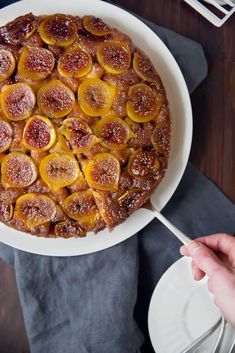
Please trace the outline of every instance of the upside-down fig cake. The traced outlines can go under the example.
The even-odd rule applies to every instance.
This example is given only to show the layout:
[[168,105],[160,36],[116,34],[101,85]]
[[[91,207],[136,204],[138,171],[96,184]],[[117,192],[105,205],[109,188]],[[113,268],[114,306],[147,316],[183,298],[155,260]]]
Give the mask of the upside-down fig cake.
[[0,191],[0,220],[10,227],[39,236],[50,237],[84,237],[88,231],[98,232],[106,227],[110,229],[122,222],[131,214],[143,205],[166,173],[170,148],[171,125],[167,98],[161,79],[150,60],[143,51],[136,47],[128,36],[93,16],[80,17],[62,14],[47,15],[37,17],[30,13],[0,27],[0,158],[1,168]]

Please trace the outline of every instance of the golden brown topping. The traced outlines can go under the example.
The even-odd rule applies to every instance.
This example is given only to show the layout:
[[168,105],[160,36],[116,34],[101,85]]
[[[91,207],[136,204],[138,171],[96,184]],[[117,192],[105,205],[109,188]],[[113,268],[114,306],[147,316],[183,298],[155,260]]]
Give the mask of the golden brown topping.
[[154,170],[158,169],[159,167],[159,163],[156,156],[155,152],[151,151],[139,151],[130,158],[128,165],[128,171],[134,176],[138,176],[143,177],[149,175]]
[[87,114],[91,116],[98,116],[105,115],[109,110],[113,102],[116,90],[115,88],[103,81],[99,79],[87,79],[79,86],[78,91],[78,100],[81,107],[83,111]]
[[127,87],[131,86],[140,82],[140,78],[132,68],[129,68],[128,70],[121,74],[117,74],[105,73],[104,78],[104,80],[112,84],[115,84],[122,87],[123,89],[123,86],[127,86]]
[[38,105],[43,114],[47,115],[54,118],[60,118],[66,116],[72,110],[75,100],[74,95],[70,88],[69,88],[58,80],[53,80],[46,84],[40,88],[37,95]]
[[36,29],[36,23],[35,18],[31,13],[27,14],[28,15],[18,17],[14,20],[6,25],[0,28],[0,35],[3,39],[5,43],[15,44],[19,44],[21,43],[32,35]]
[[53,153],[43,159],[40,165],[40,173],[42,178],[45,182],[51,189],[51,190],[55,191],[65,186],[72,184],[77,178],[79,174],[79,167],[77,162],[74,157],[70,155]]
[[61,75],[65,77],[74,77],[76,78],[81,77],[87,74],[91,70],[92,64],[92,59],[90,55],[85,50],[78,46],[74,46],[76,47],[70,48],[66,51],[64,53],[60,58],[58,64],[58,70]]
[[103,77],[105,71],[104,70],[98,63],[94,62],[92,65],[91,69],[88,74],[87,74],[79,79],[82,80],[82,81],[88,79],[97,79],[102,78],[102,75]]
[[158,80],[158,76],[156,71],[152,63],[148,57],[141,51],[139,51],[135,53],[133,59],[133,67],[136,72],[143,80],[151,82]]
[[131,53],[129,47],[126,43],[116,42],[108,42],[99,45],[97,51],[97,57],[98,61],[103,68],[108,72],[112,74],[120,74],[124,72],[130,67],[131,61]]
[[127,113],[130,118],[134,121],[140,123],[148,122],[158,115],[159,112],[162,105],[162,101],[158,96],[150,87],[143,83],[139,83],[131,87],[129,91],[129,100],[127,103]]
[[12,152],[7,155],[4,158],[1,165],[2,180],[4,187],[25,187],[31,184],[36,180],[37,176],[37,170],[34,163],[30,157],[20,152]]
[[52,220],[55,216],[56,212],[56,207],[54,202],[48,196],[34,193],[29,193],[22,196],[18,198],[16,202],[15,213],[16,217],[26,223],[26,224],[30,229],[34,228],[34,227]]
[[31,87],[24,83],[17,83],[10,85],[6,85],[1,89],[0,103],[3,114],[9,119],[14,121],[21,120],[29,118],[33,110],[36,101],[34,93]]
[[46,78],[52,71],[54,67],[55,61],[54,57],[51,51],[44,48],[40,48],[32,47],[31,48],[25,47],[22,53],[19,61],[18,68],[19,74],[23,77],[34,80],[38,80]]
[[120,175],[120,166],[119,162],[116,157],[108,153],[100,153],[95,155],[93,159],[88,161],[84,171],[85,173],[85,177],[88,183],[92,188],[100,190],[107,190],[116,191],[118,188],[119,179]]
[[12,140],[13,133],[11,125],[7,122],[1,119],[0,120],[0,152],[4,152],[5,151],[10,147]]
[[40,35],[44,42],[50,45],[54,45],[63,47],[71,45],[75,40],[77,36],[77,26],[75,22],[70,16],[61,14],[56,14],[47,17],[41,22],[39,30]]
[[11,76],[15,69],[15,59],[13,55],[10,51],[0,48],[0,82],[4,81],[5,80]]
[[23,136],[23,145],[27,148],[31,150],[42,151],[48,150],[54,143],[56,138],[56,133],[54,128],[50,120],[49,119],[39,115],[38,115],[31,117],[28,121],[24,129]]
[[110,27],[99,18],[92,16],[84,16],[83,19],[83,25],[87,31],[94,35],[99,36],[104,36],[108,34],[112,31]]
[[128,139],[134,136],[131,132],[129,126],[121,119],[117,117],[113,116],[108,116],[101,119],[96,126],[96,134],[100,137],[104,139],[102,143],[105,145],[103,146],[113,149],[121,149],[126,146],[124,145],[127,143]]

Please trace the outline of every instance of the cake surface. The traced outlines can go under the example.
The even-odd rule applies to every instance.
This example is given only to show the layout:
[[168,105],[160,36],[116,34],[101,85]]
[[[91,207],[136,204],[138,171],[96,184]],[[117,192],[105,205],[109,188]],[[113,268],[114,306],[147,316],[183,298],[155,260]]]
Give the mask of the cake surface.
[[98,232],[106,227],[111,229],[122,222],[147,201],[164,176],[167,168],[170,149],[171,125],[167,97],[160,77],[150,60],[143,51],[138,48],[128,36],[93,16],[82,17],[60,14],[48,15],[37,17],[30,13],[0,27],[0,157],[1,169],[0,192],[0,221],[13,228],[39,236],[50,237],[84,237],[90,231]]

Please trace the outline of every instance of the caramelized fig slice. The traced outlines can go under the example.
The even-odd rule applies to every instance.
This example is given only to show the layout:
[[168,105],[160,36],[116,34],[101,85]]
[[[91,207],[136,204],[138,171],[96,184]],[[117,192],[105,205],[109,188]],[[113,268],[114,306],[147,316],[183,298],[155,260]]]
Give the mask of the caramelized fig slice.
[[56,224],[54,230],[56,236],[65,238],[76,237],[85,237],[86,235],[86,234],[85,230],[82,229],[78,222],[74,221],[65,221]]
[[87,151],[96,143],[100,142],[100,138],[99,140],[95,135],[93,135],[92,131],[89,126],[89,125],[82,121],[77,118],[68,118],[63,121],[63,126],[61,131],[68,141],[74,153],[82,153]]
[[58,80],[53,80],[41,87],[38,92],[37,97],[38,105],[43,114],[47,115],[53,118],[61,118],[69,114],[73,107],[75,100],[74,94],[71,89]]
[[98,61],[103,68],[108,72],[112,74],[120,74],[124,72],[130,67],[131,63],[131,53],[128,44],[124,42],[106,42],[101,44],[100,44],[97,49],[97,57]]
[[39,28],[39,32],[42,39],[45,43],[49,45],[53,45],[62,47],[66,47],[72,44],[76,40],[77,36],[77,26],[75,22],[70,16],[62,14],[54,14],[56,15],[47,16],[41,23]]
[[152,63],[148,57],[141,51],[134,53],[133,62],[133,67],[136,72],[143,80],[151,82],[158,80],[158,75]]
[[52,123],[51,122],[48,118],[38,115],[31,117],[27,122],[24,129],[22,142],[24,146],[28,149],[36,151],[44,151],[49,149],[55,142],[56,137],[56,133]]
[[126,105],[127,111],[128,116],[134,121],[138,123],[143,123],[147,122],[151,120],[158,115],[159,112],[162,105],[162,101],[156,93],[150,87],[143,83],[139,83],[131,87],[129,91],[129,100]]
[[134,176],[139,177],[144,177],[150,175],[154,172],[158,170],[160,165],[155,152],[153,151],[143,151],[139,150],[141,151],[137,151],[134,155],[130,157],[128,164],[128,172]]
[[113,154],[107,153],[100,153],[95,155],[93,159],[88,161],[84,171],[86,180],[90,187],[100,190],[106,190],[115,191],[118,189],[118,185],[120,176],[120,164],[117,158],[112,155]]
[[8,50],[1,48],[0,49],[0,82],[1,82],[5,80],[11,76],[15,69],[16,62],[15,61],[14,55]]
[[64,154],[61,155],[57,153],[52,153],[43,159],[40,165],[40,172],[41,176],[45,183],[49,186],[52,191],[56,191],[65,186],[72,184],[77,178],[79,174],[79,166],[76,160],[73,156]]
[[37,226],[45,223],[51,221],[55,217],[56,213],[56,206],[53,200],[49,197],[43,194],[33,193],[29,193],[23,195],[17,199],[15,208],[15,212],[14,216],[19,219],[26,223],[27,226],[31,229]]
[[100,217],[96,204],[95,200],[91,191],[86,189],[85,191],[79,191],[72,194],[65,199],[62,205],[63,211],[71,218],[77,221],[81,224],[83,223],[86,224],[86,230],[87,228],[91,229],[94,228],[96,223]]
[[1,119],[0,120],[0,153],[1,153],[7,150],[10,146],[12,141],[13,131],[11,125],[7,122]]
[[24,83],[14,83],[16,84],[6,85],[1,89],[0,103],[3,114],[10,120],[16,121],[26,119],[30,117],[36,102],[35,96],[33,91],[31,87]]
[[80,84],[78,91],[78,99],[80,106],[85,113],[91,116],[99,116],[107,114],[111,107],[116,93],[116,88],[103,81],[99,79],[89,79]]
[[21,76],[25,78],[35,80],[39,80],[44,79],[51,74],[55,64],[55,61],[53,53],[47,49],[38,47],[25,47],[23,50],[19,60],[18,67],[18,71]]
[[3,39],[5,43],[13,44],[14,45],[19,44],[21,43],[27,39],[35,32],[36,28],[36,22],[35,17],[31,14],[33,13],[30,13],[23,16],[18,17],[14,20],[11,22],[0,28],[0,35]]
[[164,156],[168,156],[170,151],[170,133],[171,129],[170,122],[168,121],[164,121],[157,124],[154,129],[151,137],[151,141],[154,147],[158,152],[159,153]]
[[120,149],[124,148],[126,144],[129,139],[135,136],[131,131],[127,123],[126,123],[121,119],[117,117],[113,116],[106,116],[108,117],[104,117],[97,123],[95,131],[96,131],[96,135],[102,138],[103,138],[102,144],[106,147],[116,150],[116,149]]
[[0,221],[3,222],[8,222],[12,219],[13,213],[13,206],[11,204],[4,202],[0,201]]
[[94,16],[84,16],[83,19],[83,25],[86,30],[92,34],[98,36],[104,36],[111,33],[112,29],[105,23],[99,18],[98,18]]
[[32,159],[28,156],[20,152],[12,152],[5,156],[2,162],[1,167],[2,180],[4,187],[8,188],[9,187],[25,187],[31,184],[36,180],[37,176],[37,170],[35,165]]
[[70,78],[73,77],[77,78],[86,75],[91,70],[92,66],[92,59],[90,55],[83,49],[80,46],[76,45],[78,46],[71,47],[64,52],[60,58],[58,62],[58,71],[62,76]]

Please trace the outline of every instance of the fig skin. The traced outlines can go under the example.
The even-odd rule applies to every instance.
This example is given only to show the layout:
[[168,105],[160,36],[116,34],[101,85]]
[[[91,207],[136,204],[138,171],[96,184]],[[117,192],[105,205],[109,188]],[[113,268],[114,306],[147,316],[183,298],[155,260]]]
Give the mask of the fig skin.
[[75,182],[79,174],[80,169],[78,164],[76,160],[73,156],[65,154],[52,153],[43,159],[40,165],[40,174],[45,183],[50,187],[51,191],[57,191],[63,187],[70,185]]
[[39,151],[45,151],[49,149],[55,143],[56,137],[56,133],[52,123],[49,119],[43,116],[37,115],[30,118],[27,122],[24,129],[23,136],[23,140],[22,142],[23,146],[30,150]]
[[84,49],[77,45],[72,47],[71,47],[66,51],[63,53],[58,62],[58,66],[57,66],[59,74],[61,75],[68,78],[78,78],[83,76],[89,73],[92,67],[92,59],[89,53],[87,53]]
[[112,155],[113,154],[107,153],[97,153],[92,160],[88,160],[84,169],[85,179],[92,189],[102,190],[117,191],[120,175],[120,164],[117,158]]
[[21,77],[28,79],[35,80],[40,80],[44,79],[49,76],[52,72],[55,64],[55,59],[51,51],[47,49],[43,48],[31,47],[24,47],[19,60],[18,67],[18,71]]
[[61,118],[69,114],[73,107],[75,100],[74,94],[72,90],[67,86],[58,80],[53,80],[48,83],[42,86],[38,91],[37,95],[37,99],[38,105],[40,110],[43,114],[52,118]]
[[83,25],[86,30],[92,34],[98,36],[104,36],[110,34],[112,31],[112,29],[105,23],[99,18],[98,18],[94,16],[84,16],[83,19]]
[[70,16],[61,14],[55,14],[47,17],[41,22],[39,29],[39,33],[42,39],[46,44],[51,45],[62,47],[66,47],[72,44],[76,40],[77,36],[77,26]]
[[17,121],[26,119],[30,117],[35,106],[36,100],[34,93],[31,87],[24,83],[14,83],[16,84],[6,85],[1,89],[0,104],[3,113],[6,118],[13,121]]
[[19,188],[28,186],[36,180],[37,176],[37,169],[32,159],[28,156],[20,152],[12,152],[5,156],[1,164],[2,183],[6,188],[10,187],[14,187]]
[[128,125],[123,120],[116,116],[107,116],[102,118],[97,124],[95,129],[96,135],[102,138],[103,138],[102,144],[106,147],[115,150],[123,149],[126,145],[127,141],[131,138],[135,136],[131,131]]
[[29,193],[21,196],[17,199],[16,203],[14,216],[20,220],[26,223],[27,226],[31,229],[42,224],[46,223],[50,221],[55,217],[56,213],[56,206],[53,200],[48,196],[43,194],[33,193]]
[[15,69],[16,63],[16,61],[14,55],[8,50],[0,48],[0,82],[1,82],[9,78],[13,73]]
[[82,110],[87,114],[92,117],[101,116],[107,114],[111,107],[116,93],[116,88],[99,79],[88,79],[81,83],[78,89],[78,101]]
[[130,49],[128,44],[124,42],[106,42],[101,44],[100,44],[97,49],[97,59],[100,65],[104,68],[106,72],[113,74],[119,74],[123,73],[127,70],[128,70],[131,64],[131,54]]
[[150,121],[156,117],[159,113],[162,105],[162,101],[160,96],[158,96],[156,92],[151,89],[150,87],[143,83],[139,83],[131,87],[129,91],[128,100],[126,105],[127,113],[130,119],[138,123],[145,123]]
[[12,140],[13,135],[13,131],[11,126],[10,123],[7,122],[1,119],[0,120],[0,153],[4,152],[5,151],[10,147]]

